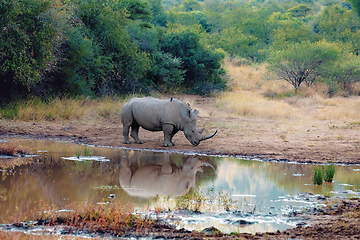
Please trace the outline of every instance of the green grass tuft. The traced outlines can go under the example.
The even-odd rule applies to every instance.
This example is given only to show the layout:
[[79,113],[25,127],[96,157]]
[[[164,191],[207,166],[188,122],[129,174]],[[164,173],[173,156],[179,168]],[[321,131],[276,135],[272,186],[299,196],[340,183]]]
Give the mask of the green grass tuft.
[[316,185],[322,185],[323,183],[323,169],[321,168],[317,168],[314,170],[313,177],[313,184]]
[[332,182],[333,180],[333,178],[335,174],[335,167],[332,163],[331,165],[326,166],[325,170],[324,179],[325,182]]

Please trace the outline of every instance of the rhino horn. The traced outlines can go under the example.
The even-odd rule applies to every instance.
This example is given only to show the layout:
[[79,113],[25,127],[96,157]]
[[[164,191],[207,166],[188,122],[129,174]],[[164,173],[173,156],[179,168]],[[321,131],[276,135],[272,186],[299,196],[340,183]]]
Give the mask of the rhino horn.
[[192,169],[195,169],[195,172],[203,172],[203,167],[210,167],[215,171],[216,171],[215,167],[211,164],[207,162],[203,161],[200,161],[196,163],[196,167],[195,165]]
[[209,139],[216,135],[217,131],[217,130],[211,135],[207,136],[203,136],[200,140],[201,141]]
[[[210,167],[215,171],[216,171],[215,167],[211,164],[207,162],[205,162],[201,165],[206,167]],[[201,170],[201,172],[202,172],[202,171]]]
[[198,131],[201,135],[203,133],[204,129],[204,128],[200,129]]

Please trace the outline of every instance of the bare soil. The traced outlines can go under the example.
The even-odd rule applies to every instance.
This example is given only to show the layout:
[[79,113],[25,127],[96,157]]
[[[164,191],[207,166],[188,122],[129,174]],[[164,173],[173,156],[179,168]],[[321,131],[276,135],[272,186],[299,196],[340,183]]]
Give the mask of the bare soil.
[[[311,109],[304,109],[304,114],[298,117],[275,119],[247,116],[239,116],[215,107],[215,99],[195,96],[188,96],[192,101],[192,106],[200,111],[198,122],[198,127],[204,127],[207,134],[211,134],[218,129],[217,135],[197,146],[192,146],[180,131],[174,138],[175,146],[168,148],[162,147],[163,139],[163,132],[151,132],[141,129],[139,135],[144,144],[123,144],[122,127],[120,118],[106,118],[90,117],[85,120],[30,122],[0,120],[0,135],[19,137],[25,137],[47,139],[60,138],[93,145],[175,151],[189,153],[219,155],[281,161],[291,161],[311,163],[325,163],[360,164],[360,124],[354,123],[349,123],[339,120],[319,120],[315,118],[306,117],[308,112],[310,116]],[[214,239],[220,238],[267,239],[306,239],[310,238],[333,239],[360,239],[360,201],[356,199],[343,201],[335,209],[329,209],[320,215],[311,217],[313,224],[307,227],[300,227],[282,232],[254,234],[227,235],[180,231],[160,227],[151,229],[143,235],[151,234],[155,236],[172,237],[187,239],[201,239],[205,238]],[[354,218],[353,212],[357,214]]]

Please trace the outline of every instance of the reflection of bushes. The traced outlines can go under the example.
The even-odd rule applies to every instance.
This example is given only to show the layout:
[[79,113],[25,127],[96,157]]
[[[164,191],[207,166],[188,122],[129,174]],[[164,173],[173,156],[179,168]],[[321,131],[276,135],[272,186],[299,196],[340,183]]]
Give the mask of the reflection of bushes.
[[2,143],[4,144],[0,144],[0,155],[16,156],[20,154],[27,154],[27,151],[11,143]]

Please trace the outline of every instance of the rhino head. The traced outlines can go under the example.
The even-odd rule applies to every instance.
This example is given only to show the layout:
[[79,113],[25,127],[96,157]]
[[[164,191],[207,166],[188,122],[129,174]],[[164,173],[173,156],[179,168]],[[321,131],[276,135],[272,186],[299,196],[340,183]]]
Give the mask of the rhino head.
[[197,172],[203,172],[203,168],[206,167],[211,167],[215,172],[216,170],[213,165],[200,159],[196,157],[190,157],[190,158],[186,160],[184,164],[181,168],[179,172],[178,181],[178,183],[176,187],[176,195],[180,196],[188,192],[191,188],[195,188],[196,186],[195,182]]
[[203,134],[204,128],[200,129],[197,129],[197,119],[198,111],[195,109],[193,112],[190,108],[190,106],[188,106],[185,116],[182,116],[182,120],[184,124],[183,127],[184,134],[188,141],[195,146],[199,145],[200,141],[201,141],[212,138],[217,132],[217,130],[212,134],[208,136],[204,135]]

